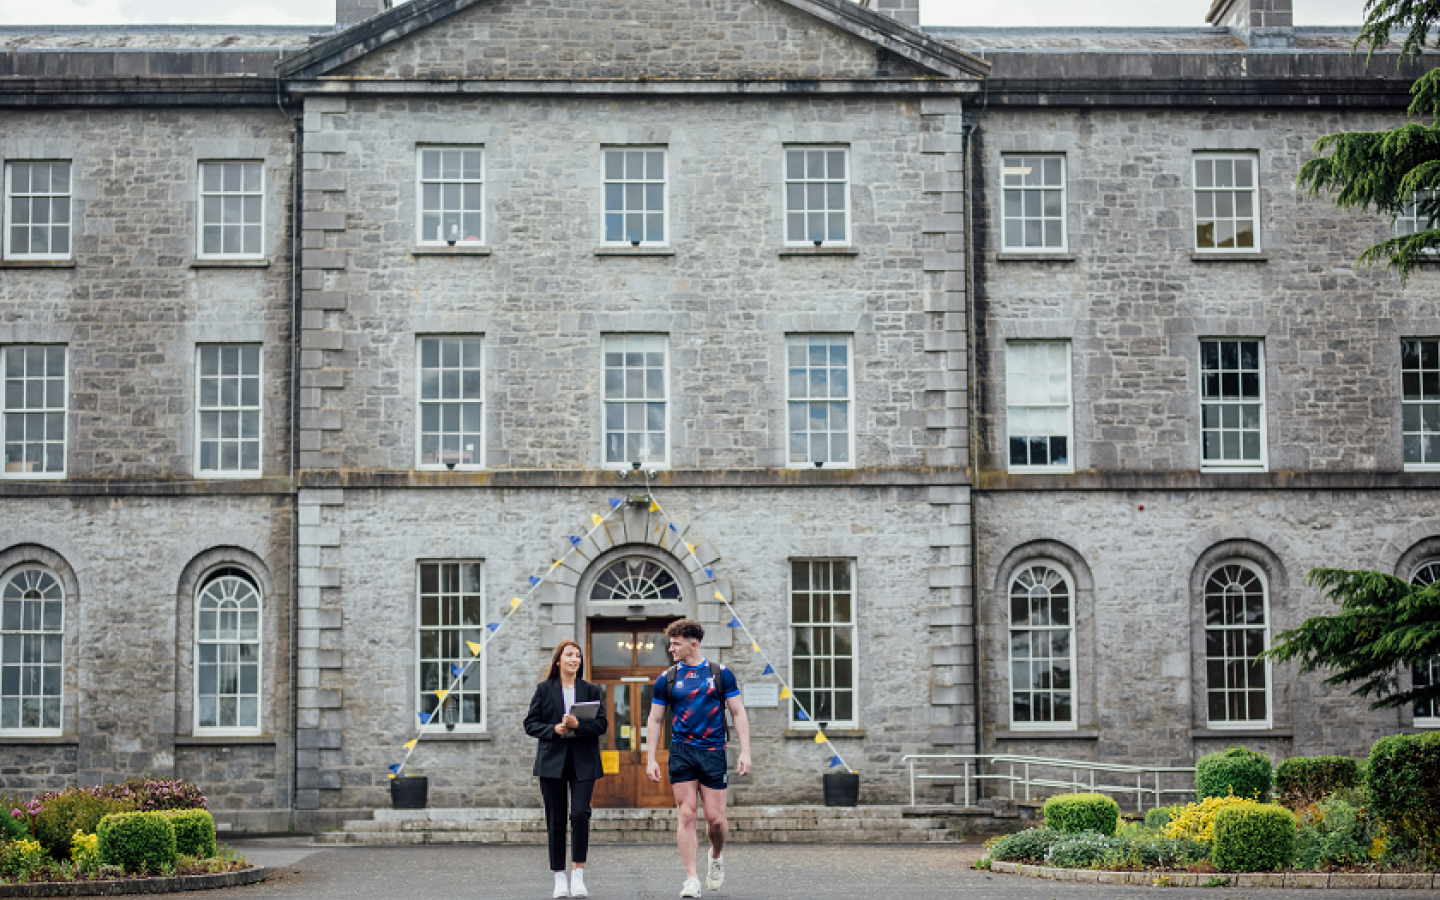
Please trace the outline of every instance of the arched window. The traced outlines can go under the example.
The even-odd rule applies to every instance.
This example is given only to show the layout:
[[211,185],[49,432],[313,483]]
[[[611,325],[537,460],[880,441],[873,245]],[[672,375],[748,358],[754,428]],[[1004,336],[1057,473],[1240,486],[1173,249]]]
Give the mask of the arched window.
[[59,734],[61,729],[63,650],[64,591],[57,577],[47,569],[34,566],[21,566],[5,576],[0,592],[0,730],[40,734],[48,733]]
[[608,602],[628,604],[640,604],[678,602],[683,599],[682,590],[675,576],[668,569],[651,559],[635,557],[618,560],[605,568],[595,580],[590,590],[589,599],[593,602]]
[[1068,574],[1051,564],[1037,563],[1021,567],[1012,578],[1009,591],[1010,605],[1009,637],[1011,682],[1011,723],[1013,728],[1073,728],[1075,724],[1074,704],[1074,591]]
[[1214,727],[1267,725],[1270,718],[1269,666],[1257,656],[1268,648],[1268,604],[1266,584],[1258,570],[1241,561],[1231,561],[1218,566],[1205,580],[1204,600],[1208,721]]
[[262,599],[256,584],[248,573],[238,568],[226,567],[210,573],[203,582],[197,601],[196,655],[196,728],[202,730],[258,732],[260,727],[261,648],[260,635]]
[[[1440,727],[1440,701],[1430,699],[1417,702],[1414,706],[1414,724],[1418,727]],[[1440,655],[1430,659],[1428,664],[1412,668],[1412,685],[1417,688],[1432,686],[1440,682]],[[1422,562],[1410,576],[1410,583],[1417,585],[1430,585],[1440,580],[1440,559],[1433,559]]]

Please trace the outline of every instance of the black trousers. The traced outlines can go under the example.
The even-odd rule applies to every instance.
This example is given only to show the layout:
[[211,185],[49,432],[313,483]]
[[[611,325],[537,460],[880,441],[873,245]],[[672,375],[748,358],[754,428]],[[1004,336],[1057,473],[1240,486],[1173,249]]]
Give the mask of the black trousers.
[[[567,817],[571,827],[573,840],[573,860],[577,863],[585,863],[587,859],[591,811],[590,806],[595,780],[575,780],[573,760],[568,752],[561,778],[539,778],[547,825],[550,865],[551,871],[564,871],[566,867],[565,855]],[[567,816],[567,799],[571,808]]]

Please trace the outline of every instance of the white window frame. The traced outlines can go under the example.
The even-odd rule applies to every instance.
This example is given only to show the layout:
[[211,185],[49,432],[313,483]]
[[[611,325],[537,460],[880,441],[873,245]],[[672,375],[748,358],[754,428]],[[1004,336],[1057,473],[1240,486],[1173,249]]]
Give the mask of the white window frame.
[[[793,618],[794,576],[794,564],[843,563],[848,567],[850,579],[850,621],[847,626],[851,629],[851,673],[852,717],[846,720],[826,719],[826,728],[854,728],[859,726],[861,705],[860,676],[858,661],[861,657],[859,618],[859,593],[857,565],[854,559],[841,557],[794,557],[787,560],[787,590],[785,596],[787,627],[787,649],[788,669],[792,694],[800,690],[815,691],[814,687],[802,689],[796,687],[795,671],[794,635],[796,627],[816,627],[814,622],[797,625]],[[808,720],[797,719],[796,712],[799,708],[795,698],[785,701],[787,709],[787,728],[794,730],[814,730],[819,727],[813,703],[806,711],[812,718]],[[820,627],[833,627],[835,623],[820,623]],[[836,655],[832,652],[829,657],[832,661]],[[833,694],[835,686],[829,688]]]
[[[1262,252],[1259,154],[1254,151],[1207,151],[1194,153],[1191,171],[1192,216],[1191,245],[1194,253],[1215,255],[1256,254]],[[1198,165],[1202,161],[1243,160],[1251,162],[1254,182],[1250,188],[1252,204],[1253,246],[1224,248],[1220,247],[1200,247],[1198,230],[1203,221],[1215,222],[1221,219],[1213,214],[1207,219],[1202,219],[1199,210],[1199,198],[1202,193],[1244,190],[1237,187],[1199,187]],[[1237,216],[1231,215],[1229,219],[1239,221]]]
[[[61,736],[64,730],[66,701],[66,656],[69,650],[65,637],[66,629],[65,620],[70,602],[64,583],[54,571],[46,566],[33,563],[22,563],[0,574],[0,589],[25,571],[40,571],[50,576],[59,587],[61,607],[60,640],[61,651],[60,668],[60,707],[59,716],[60,726],[51,728],[31,727],[0,728],[0,736],[49,737]],[[39,632],[22,630],[14,633],[25,634],[53,634],[43,630]],[[0,663],[4,662],[3,638],[0,638]],[[3,618],[0,618],[0,628],[3,628]],[[0,596],[0,605],[4,597]]]
[[796,144],[784,146],[782,153],[782,173],[784,185],[784,195],[782,199],[785,217],[782,227],[785,245],[795,247],[818,246],[813,239],[794,240],[789,237],[789,216],[795,212],[790,206],[790,187],[794,184],[834,184],[838,180],[829,178],[817,179],[806,176],[799,179],[791,178],[789,167],[789,154],[793,152],[838,152],[843,155],[845,171],[844,179],[839,181],[843,187],[844,238],[835,240],[828,239],[828,216],[832,211],[827,202],[825,214],[827,218],[827,237],[820,242],[819,246],[848,247],[853,245],[853,219],[851,207],[851,186],[853,171],[850,149],[847,145],[808,145]]
[[73,429],[68,410],[69,396],[69,385],[68,381],[70,362],[67,344],[9,344],[0,346],[0,454],[3,454],[4,438],[10,415],[23,415],[34,410],[22,409],[12,412],[6,405],[4,386],[9,353],[17,349],[43,348],[47,350],[54,347],[60,348],[64,354],[64,406],[58,409],[47,407],[41,413],[60,413],[63,417],[65,435],[61,470],[57,472],[42,472],[8,471],[9,463],[0,464],[0,478],[20,480],[59,480],[67,477],[68,467],[68,452]]
[[[602,334],[601,349],[600,410],[600,457],[603,469],[631,469],[633,460],[608,462],[605,384],[605,355],[614,340],[622,342],[635,338],[654,339],[661,341],[665,357],[663,373],[665,418],[664,432],[665,440],[665,452],[663,460],[645,459],[640,460],[643,469],[669,469],[673,448],[673,435],[669,426],[672,412],[671,389],[671,355],[668,335],[635,333]],[[616,402],[637,402],[621,400]]]
[[[1068,160],[1064,153],[1017,153],[1002,153],[1001,162],[1000,227],[1001,253],[1046,254],[1068,254]],[[1042,224],[1042,241],[1043,237],[1043,223],[1052,219],[1043,212],[1043,191],[1058,190],[1060,194],[1060,212],[1058,218],[1060,230],[1060,242],[1058,247],[1028,246],[1022,241],[1018,244],[1009,243],[1006,224],[1016,220],[1006,214],[1006,196],[1011,193],[1018,193],[1021,198],[1022,211],[1019,220],[1023,234],[1024,222],[1037,220],[1025,214],[1023,208],[1025,195],[1032,192],[1041,194],[1042,213],[1038,219]],[[1032,160],[1043,162],[1051,159],[1058,159],[1060,167],[1060,180],[1057,186],[1043,184],[1035,185],[1005,185],[1006,178],[1013,174],[1023,177],[1023,172],[1012,173],[1011,169],[1024,165],[1023,161]],[[1012,167],[1012,160],[1018,164]]]
[[[1408,579],[1411,584],[1430,584],[1440,579],[1440,559],[1433,558],[1424,560],[1415,566]],[[1413,726],[1417,728],[1435,729],[1440,727],[1440,701],[1435,701],[1434,715],[1428,716],[1413,715]],[[1431,678],[1440,683],[1440,655],[1430,660],[1429,667]],[[1423,574],[1430,577],[1423,581],[1419,580]],[[1413,713],[1414,707],[1413,703],[1411,707]]]
[[[194,600],[192,686],[192,717],[195,735],[232,736],[257,735],[263,733],[266,668],[264,647],[265,625],[265,596],[253,574],[233,565],[226,565],[219,568],[237,570],[245,573],[245,577],[221,572],[208,573],[196,590]],[[258,598],[255,666],[257,671],[256,698],[256,724],[252,726],[203,726],[200,720],[200,670],[201,666],[200,653],[202,642],[200,634],[201,597],[210,584],[222,577],[234,577],[248,582]],[[245,641],[217,641],[210,642],[218,646],[251,642]]]
[[[263,260],[267,258],[266,218],[268,209],[266,184],[267,178],[267,167],[262,159],[204,159],[198,161],[196,169],[197,178],[196,187],[196,258],[206,260]],[[257,195],[242,189],[238,194],[223,192],[216,194],[206,192],[204,187],[205,167],[212,165],[237,165],[253,164],[259,166],[260,187],[258,193],[260,204],[259,230],[260,238],[260,250],[254,253],[227,253],[223,252],[213,253],[206,252],[204,248],[204,230],[206,226],[204,206],[206,196],[233,196],[248,197]]]
[[[488,606],[487,567],[481,558],[458,559],[454,558],[420,559],[415,562],[414,653],[414,693],[411,697],[418,705],[411,710],[409,723],[411,727],[420,725],[418,714],[424,711],[419,704],[424,695],[435,696],[433,691],[424,691],[422,667],[425,661],[421,652],[422,631],[427,627],[423,625],[422,569],[427,565],[475,565],[479,571],[480,623],[469,640],[484,644],[483,636],[487,633]],[[488,650],[482,650],[478,661],[471,662],[465,634],[468,629],[463,625],[455,628],[459,633],[459,657],[453,663],[460,665],[470,665],[466,678],[471,677],[469,672],[478,669],[480,680],[480,703],[479,722],[468,724],[458,721],[460,717],[458,700],[454,733],[484,733],[488,731]],[[439,681],[447,690],[455,678],[443,661]],[[426,726],[429,733],[446,731],[443,721],[433,722]],[[435,628],[442,634],[449,626],[443,625],[444,615],[442,607],[441,614],[442,625]]]
[[[638,247],[664,248],[669,246],[672,226],[671,174],[668,145],[602,145],[600,162],[601,178],[601,195],[600,200],[601,216],[600,227],[601,245],[609,247],[632,247],[636,245],[630,240],[608,240],[606,219],[609,213],[606,195],[610,184],[655,184],[654,179],[638,179],[622,178],[618,180],[609,178],[606,173],[608,154],[612,152],[657,152],[661,154],[664,174],[661,180],[663,235],[661,240],[656,241],[641,239]],[[623,235],[624,227],[623,218],[621,229]]]
[[[262,477],[264,466],[265,443],[264,403],[265,395],[265,365],[263,345],[251,343],[231,344],[200,344],[196,346],[195,379],[195,438],[194,451],[196,476],[208,479],[244,479]],[[259,392],[257,405],[229,407],[218,406],[208,407],[202,405],[202,370],[201,355],[206,348],[255,347],[259,354],[259,371],[257,375]],[[258,449],[257,467],[253,469],[206,469],[202,467],[203,454],[202,417],[205,412],[242,412],[257,411],[259,421],[256,438]]]
[[[7,160],[4,167],[4,204],[2,217],[4,222],[3,235],[3,253],[5,259],[44,261],[58,261],[69,260],[74,257],[76,239],[75,204],[75,169],[73,160],[55,159]],[[27,197],[42,196],[53,197],[66,196],[69,200],[69,216],[66,224],[69,230],[69,250],[64,253],[17,253],[12,250],[13,185],[12,180],[14,165],[31,165],[37,163],[67,163],[70,167],[68,193],[63,195],[51,193],[40,195],[26,193]]]
[[1272,727],[1274,702],[1273,667],[1268,659],[1262,660],[1265,673],[1265,717],[1263,721],[1250,719],[1238,721],[1211,719],[1209,713],[1208,632],[1214,630],[1223,632],[1253,630],[1248,625],[1211,627],[1205,621],[1205,601],[1209,583],[1218,571],[1228,566],[1240,566],[1258,577],[1263,591],[1264,613],[1262,652],[1271,648],[1272,612],[1270,602],[1270,588],[1264,571],[1252,562],[1241,558],[1231,558],[1219,562],[1209,568],[1201,584],[1200,611],[1202,627],[1202,656],[1206,669],[1202,688],[1207,727],[1214,730],[1248,730],[1267,729]]
[[[1427,220],[1422,221],[1418,213],[1417,204],[1424,192],[1417,191],[1411,194],[1411,198],[1402,207],[1401,211],[1396,215],[1392,224],[1394,237],[1403,237],[1429,230]],[[1440,252],[1440,248],[1432,247],[1424,249],[1423,253],[1427,255],[1434,255]],[[1436,221],[1436,227],[1440,227],[1440,221]]]
[[[417,145],[415,160],[415,240],[417,246],[434,247],[452,246],[444,235],[444,216],[442,200],[441,222],[437,231],[438,239],[428,242],[424,236],[424,188],[427,183],[462,185],[462,196],[464,185],[478,184],[480,192],[480,206],[477,212],[480,218],[480,233],[475,241],[466,240],[467,235],[458,232],[453,246],[464,247],[485,246],[488,226],[487,157],[485,145]],[[441,179],[427,181],[423,175],[423,160],[425,152],[440,152],[453,151],[480,153],[480,175],[478,180],[467,180],[463,176],[458,180],[443,178],[443,167]],[[462,220],[466,210],[462,200],[461,214]]]
[[[1422,366],[1418,369],[1405,369],[1404,364],[1404,343],[1413,341],[1418,344],[1429,343],[1437,344],[1437,350],[1440,350],[1440,338],[1431,337],[1402,338],[1401,371],[1402,378],[1401,395],[1402,462],[1404,471],[1424,472],[1433,471],[1440,471],[1440,461],[1412,463],[1404,460],[1404,441],[1408,435],[1414,434],[1420,437],[1422,444],[1421,456],[1424,456],[1423,443],[1425,434],[1436,434],[1424,430],[1423,417],[1423,407],[1427,405],[1440,406],[1440,395],[1433,399],[1425,398],[1423,386],[1423,374],[1426,370],[1423,366],[1423,348],[1422,352]],[[1421,408],[1421,432],[1407,431],[1405,424],[1405,411],[1412,406]],[[1405,384],[1405,377],[1408,372],[1415,372],[1419,375],[1421,399],[1408,399]]]
[[[1072,345],[1072,340],[1017,340],[1006,340],[1006,364],[1005,379],[1006,401],[1005,429],[1003,450],[1008,472],[1015,474],[1067,474],[1075,472],[1074,401],[1073,391],[1074,387]],[[1064,435],[1046,435],[1046,437],[1065,437],[1068,447],[1065,463],[1053,463],[1042,465],[1025,464],[1021,465],[1010,462],[1011,408],[1022,406],[1029,408],[1054,408],[1057,404],[1017,404],[1011,379],[1012,375],[1011,365],[1013,349],[1020,345],[1063,344],[1065,356],[1066,395],[1065,408],[1066,431]]]
[[[843,402],[847,404],[848,425],[847,446],[848,461],[838,463],[827,459],[822,467],[840,469],[856,469],[855,364],[853,335],[819,334],[786,334],[785,346],[786,358],[784,367],[786,383],[786,439],[785,452],[787,460],[787,467],[796,469],[815,468],[809,436],[820,432],[811,432],[808,427],[808,415],[806,432],[807,440],[806,461],[790,461],[790,438],[795,432],[790,426],[791,407],[798,404],[809,405],[811,398],[795,398],[790,395],[789,373],[791,368],[789,357],[791,347],[803,341],[807,349],[806,372],[811,370],[808,359],[808,342],[812,339],[821,339],[829,341],[843,340],[846,348],[846,359],[847,391],[844,397],[827,397],[826,402]],[[827,370],[835,368],[827,364]]]
[[[416,336],[415,357],[415,403],[414,432],[417,469],[432,471],[477,471],[486,468],[487,418],[487,382],[486,365],[489,349],[482,334],[425,334]],[[477,341],[480,346],[480,399],[476,401],[465,400],[427,399],[423,398],[423,343],[427,340],[461,340],[461,387],[463,395],[463,347],[465,341]],[[462,425],[464,405],[477,402],[480,408],[479,448],[472,452],[472,462],[457,461],[452,467],[444,462],[443,440],[440,452],[441,461],[426,464],[423,459],[423,422],[424,408],[428,405],[442,406],[455,403],[461,407]],[[445,369],[442,356],[441,372]]]
[[[1197,365],[1200,381],[1197,387],[1199,411],[1201,470],[1208,472],[1229,472],[1268,471],[1268,408],[1266,366],[1266,341],[1262,338],[1221,336],[1200,338],[1198,345]],[[1204,395],[1204,344],[1211,342],[1255,342],[1259,349],[1258,369],[1259,379],[1259,432],[1260,452],[1259,459],[1255,461],[1206,460],[1204,453],[1205,426],[1204,422],[1205,406],[1210,402],[1219,407],[1240,405],[1244,400],[1233,402],[1221,400],[1209,400]]]
[[[1006,678],[1008,683],[1006,716],[1013,731],[1072,731],[1078,728],[1077,626],[1076,592],[1074,579],[1065,567],[1049,559],[1040,558],[1026,561],[1012,572],[1006,588],[1005,601],[1007,656]],[[1069,631],[1069,655],[1067,659],[1070,669],[1070,718],[1065,720],[1019,722],[1015,719],[1014,702],[1016,690],[1013,665],[1018,661],[1013,657],[1015,627],[1011,602],[1015,585],[1023,573],[1037,567],[1043,567],[1057,574],[1065,585],[1069,596],[1069,625],[1064,627]],[[1027,626],[1021,629],[1031,633],[1040,630],[1058,630],[1061,626]],[[1026,692],[1033,693],[1037,690],[1029,687]],[[1052,695],[1057,689],[1049,688]],[[1059,657],[1046,657],[1055,661]]]

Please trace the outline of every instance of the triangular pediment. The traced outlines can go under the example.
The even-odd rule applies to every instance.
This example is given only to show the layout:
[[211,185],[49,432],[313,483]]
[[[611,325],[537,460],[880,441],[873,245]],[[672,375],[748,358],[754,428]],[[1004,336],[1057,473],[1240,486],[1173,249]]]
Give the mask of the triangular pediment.
[[339,34],[280,64],[281,77],[306,78],[333,76],[372,80],[714,79],[719,80],[778,79],[973,78],[985,75],[989,64],[847,0],[414,0]]

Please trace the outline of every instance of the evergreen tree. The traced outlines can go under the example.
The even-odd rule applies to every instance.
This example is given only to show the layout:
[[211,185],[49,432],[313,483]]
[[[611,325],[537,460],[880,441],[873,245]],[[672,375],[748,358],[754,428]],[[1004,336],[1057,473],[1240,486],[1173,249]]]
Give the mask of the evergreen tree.
[[1417,586],[1382,572],[1316,568],[1307,574],[1305,583],[1320,587],[1327,598],[1340,603],[1338,615],[1309,618],[1295,629],[1282,632],[1264,656],[1277,661],[1299,661],[1301,674],[1323,668],[1336,670],[1324,682],[1329,685],[1352,686],[1352,696],[1377,698],[1370,709],[1393,708],[1424,700],[1440,700],[1440,682],[1402,691],[1399,675],[1408,668],[1426,665],[1440,654],[1440,582]]
[[[1440,70],[1431,70],[1420,77],[1411,88],[1412,101],[1407,114],[1414,120],[1389,131],[1336,133],[1320,138],[1313,147],[1317,156],[1303,164],[1297,181],[1312,197],[1324,191],[1333,194],[1336,206],[1346,209],[1370,210],[1393,217],[1410,212],[1407,208],[1413,202],[1418,229],[1412,234],[1392,237],[1363,251],[1358,262],[1368,266],[1380,263],[1398,272],[1402,285],[1427,252],[1440,247]],[[1392,31],[1407,31],[1397,64],[1420,58],[1440,18],[1440,0],[1366,0],[1366,20],[1353,47],[1368,46],[1367,62],[1390,43]]]

